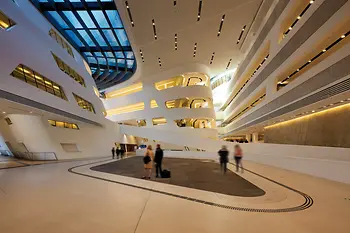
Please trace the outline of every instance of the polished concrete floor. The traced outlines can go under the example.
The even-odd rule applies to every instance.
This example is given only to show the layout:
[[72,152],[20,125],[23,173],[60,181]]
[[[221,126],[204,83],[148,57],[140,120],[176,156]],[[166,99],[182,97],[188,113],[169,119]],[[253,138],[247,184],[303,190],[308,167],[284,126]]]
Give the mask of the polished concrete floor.
[[[155,178],[155,166],[153,167],[152,180],[158,182],[164,183],[202,190],[237,196],[250,197],[261,196],[265,194],[263,190],[230,170],[228,170],[226,174],[223,174],[218,163],[212,160],[185,159],[179,158],[164,158],[163,163],[163,169],[167,169],[170,170],[172,175],[170,179],[159,178]],[[92,170],[136,178],[140,178],[145,175],[143,167],[143,157],[136,156],[131,158],[104,164],[92,167]]]
[[[149,233],[159,231],[168,233],[189,232],[223,232],[296,232],[301,233],[312,232],[323,233],[329,232],[346,233],[350,232],[350,224],[348,220],[350,215],[350,186],[280,169],[245,161],[245,167],[254,173],[248,172],[236,174],[266,191],[266,195],[255,197],[237,197],[220,193],[189,188],[90,170],[92,167],[111,162],[111,160],[101,159],[99,160],[79,161],[6,169],[0,170],[0,232],[13,233],[30,233],[45,232],[49,233],[76,232],[93,233],[97,232],[112,233],[118,232],[129,233]],[[305,205],[305,197],[298,192],[305,194],[314,201]],[[299,192],[286,188],[280,184],[286,185]],[[287,210],[281,213],[277,210]]]

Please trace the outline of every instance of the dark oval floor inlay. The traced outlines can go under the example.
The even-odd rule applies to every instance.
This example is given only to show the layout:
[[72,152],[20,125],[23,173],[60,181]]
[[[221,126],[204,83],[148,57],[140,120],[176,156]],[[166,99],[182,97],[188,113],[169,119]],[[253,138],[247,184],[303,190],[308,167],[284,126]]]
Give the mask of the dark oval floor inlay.
[[103,162],[109,161],[111,160],[106,160],[90,163],[84,164],[73,167],[68,170],[69,172],[87,177],[118,184],[140,189],[153,192],[170,196],[199,203],[206,205],[227,209],[239,211],[250,212],[273,213],[279,213],[299,211],[304,210],[311,207],[314,202],[312,198],[308,195],[300,191],[283,184],[264,176],[249,170],[245,169],[244,170],[269,181],[273,183],[289,190],[296,193],[304,198],[304,203],[300,205],[294,207],[273,209],[274,208],[250,208],[238,207],[210,202],[194,198],[163,191],[153,189],[127,183],[111,180],[82,173],[74,171],[75,168],[81,167]]

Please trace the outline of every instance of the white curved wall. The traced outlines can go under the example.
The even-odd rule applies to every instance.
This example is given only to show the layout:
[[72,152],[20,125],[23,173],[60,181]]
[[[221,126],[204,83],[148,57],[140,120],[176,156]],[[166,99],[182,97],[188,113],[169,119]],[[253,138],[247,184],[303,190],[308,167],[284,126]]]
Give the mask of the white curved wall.
[[[86,69],[81,56],[72,46],[74,58],[67,53],[49,34],[49,30],[54,28],[38,10],[27,0],[18,0],[14,1],[1,1],[0,10],[17,24],[7,31],[0,29],[0,92],[3,98],[15,98],[19,104],[8,101],[1,101],[0,107],[7,107],[6,113],[0,113],[5,117],[8,113],[13,125],[7,125],[1,115],[0,131],[5,141],[9,141],[15,150],[20,149],[17,143],[24,143],[30,152],[55,152],[59,159],[67,159],[109,156],[111,148],[115,142],[120,142],[119,126],[114,122],[105,119],[103,113],[105,109],[101,100],[96,95],[93,88],[96,86],[94,80]],[[60,85],[64,91],[68,101],[62,99],[28,84],[10,75],[19,64],[22,64]],[[82,86],[64,72],[60,70],[51,53],[52,52],[84,78],[86,87]],[[78,124],[79,130],[52,127],[47,121],[48,119],[57,120]],[[93,104],[96,113],[89,112],[79,107],[72,92]],[[79,146],[80,152],[70,153],[63,150],[60,143],[73,143]],[[46,105],[45,111],[40,104]],[[30,107],[28,102],[34,103]],[[95,123],[94,125],[85,122]]]
[[[124,96],[113,98],[103,100],[106,110],[112,109],[142,102],[144,102],[145,106],[144,110],[108,116],[106,117],[112,121],[141,120],[145,119],[147,123],[147,128],[152,127],[159,129],[169,129],[184,133],[193,132],[197,135],[204,135],[207,137],[216,137],[217,133],[216,129],[203,129],[183,128],[179,128],[173,120],[177,120],[187,118],[208,119],[216,119],[215,115],[214,108],[177,108],[167,109],[165,103],[167,101],[181,98],[190,97],[212,99],[212,92],[210,87],[196,85],[183,87],[179,86],[174,87],[158,91],[155,87],[155,83],[160,81],[169,79],[182,74],[183,73],[175,73],[181,70],[187,70],[191,72],[205,73],[208,70],[206,66],[196,64],[188,66],[183,69],[178,68],[163,72],[160,74],[142,79],[143,89],[141,91]],[[152,118],[158,118],[163,117],[167,120],[167,124],[154,126],[152,124]],[[150,104],[151,100],[156,100],[158,107],[156,108],[151,108]]]
[[[29,1],[18,1],[18,5],[11,1],[3,1],[1,4],[1,11],[11,19],[16,22],[16,25],[8,31],[0,30],[0,49],[1,53],[0,72],[0,89],[14,94],[81,117],[95,122],[102,123],[104,119],[103,113],[104,107],[101,101],[94,93],[93,88],[95,85],[94,81],[85,68],[81,56],[73,49],[75,57],[71,57],[54,39],[49,36],[49,30],[54,27],[45,19]],[[20,64],[27,66],[35,71],[60,85],[63,89],[69,101],[63,100],[55,96],[41,90],[13,77],[9,74]],[[86,84],[86,88],[82,86],[62,71],[60,70],[50,52],[54,53],[84,78]],[[96,114],[81,109],[76,102],[72,94],[73,92],[93,104]]]

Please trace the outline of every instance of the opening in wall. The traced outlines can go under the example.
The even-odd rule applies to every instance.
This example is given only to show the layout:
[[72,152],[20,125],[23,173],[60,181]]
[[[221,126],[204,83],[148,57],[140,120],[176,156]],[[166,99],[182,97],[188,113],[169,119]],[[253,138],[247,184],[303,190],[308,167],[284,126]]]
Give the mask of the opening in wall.
[[157,118],[153,118],[152,121],[153,125],[163,125],[167,123],[167,120],[163,117],[159,117]]
[[138,127],[143,127],[147,125],[146,120],[144,119],[140,120],[138,120],[137,123]]
[[350,42],[350,33],[348,25],[349,22],[347,20],[337,29],[332,28],[330,32],[325,34],[325,38],[319,42],[314,44],[310,51],[304,53],[304,55],[298,59],[298,61],[293,64],[280,74],[276,81],[277,90],[279,90],[286,86],[306,72],[313,67],[337,51]]
[[170,79],[165,80],[158,82],[155,83],[155,88],[158,90],[163,90],[174,87],[179,86],[183,87],[196,85],[209,86],[209,79],[207,75],[200,73],[185,73],[185,74],[174,77]]
[[88,101],[73,93],[73,95],[76,101],[81,108],[85,110],[89,111],[93,113],[95,113],[95,110],[93,105]]
[[0,28],[5,29],[3,30],[8,30],[12,28],[12,27],[16,25],[16,24],[13,20],[9,18],[1,11],[0,12]]
[[65,122],[53,120],[48,120],[49,124],[54,127],[62,128],[73,129],[79,130],[78,124]]
[[63,150],[67,152],[80,152],[80,150],[77,144],[75,143],[60,143]]
[[250,110],[251,109],[255,107],[259,104],[265,99],[266,95],[266,90],[264,87],[263,89],[248,101],[248,103],[244,105],[237,110],[235,112],[233,116],[228,120],[226,120],[219,126],[223,127],[231,123],[239,117]]
[[270,41],[268,41],[256,58],[252,62],[249,66],[248,68],[238,80],[237,83],[234,88],[230,95],[230,101],[225,104],[221,107],[221,110],[225,110],[234,100],[244,88],[246,86],[250,84],[250,82],[262,68],[266,63],[268,59],[269,55],[270,45]]
[[10,118],[9,117],[5,117],[4,119],[8,125],[12,125],[13,124]]
[[287,36],[292,30],[299,21],[305,14],[313,4],[316,1],[312,0],[313,1],[307,0],[300,0],[298,1],[293,1],[296,3],[294,7],[281,25],[282,25],[280,41],[287,37]]
[[213,108],[213,102],[211,98],[201,98],[193,97],[191,98],[187,97],[185,98],[181,98],[173,100],[166,101],[165,104],[166,108],[170,109],[171,108]]
[[68,54],[72,56],[73,58],[74,56],[71,46],[66,42],[65,41],[54,29],[50,29],[49,34],[53,39],[55,39],[58,44],[64,49],[68,52]]
[[113,98],[115,98],[128,95],[134,93],[141,91],[142,91],[143,87],[143,84],[141,83],[137,83],[132,85],[131,85],[127,87],[123,88],[113,91],[106,93],[105,92],[106,99]]
[[53,53],[51,53],[54,58],[56,62],[58,67],[64,72],[77,82],[84,87],[86,87],[85,82],[82,76],[80,75],[74,70],[64,62],[57,56]]
[[107,116],[117,115],[119,114],[130,113],[132,112],[144,110],[145,105],[144,102],[140,102],[138,103],[124,106],[113,109],[110,109],[105,112],[107,112]]
[[183,128],[181,127],[198,128],[215,128],[215,123],[214,119],[209,119],[211,118],[205,119],[206,118],[201,119],[197,118],[183,118],[185,119],[174,120],[177,126]]
[[155,101],[157,100],[151,100],[150,103],[150,107],[153,108],[157,108],[158,106],[157,102]]
[[33,86],[42,90],[58,97],[67,101],[67,98],[61,86],[47,78],[36,72],[28,67],[25,66],[21,64],[16,67],[16,69],[10,75],[14,77]]

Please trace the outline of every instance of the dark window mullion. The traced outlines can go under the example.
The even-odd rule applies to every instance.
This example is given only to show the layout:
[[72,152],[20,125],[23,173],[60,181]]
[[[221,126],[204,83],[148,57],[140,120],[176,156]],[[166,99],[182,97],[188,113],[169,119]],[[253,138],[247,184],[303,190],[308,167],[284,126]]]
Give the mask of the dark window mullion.
[[[125,58],[126,58],[126,56],[123,46],[122,47],[118,37],[115,32],[115,30],[114,30],[112,25],[105,11],[102,7],[101,2],[100,0],[97,0],[99,5],[100,5],[100,6],[105,17],[109,26],[110,27],[114,37],[115,37],[116,40],[123,53]],[[116,57],[116,65],[118,68],[118,61]],[[126,60],[125,63],[125,68],[127,68],[126,64]],[[85,3],[85,0],[81,0],[84,1]],[[124,29],[125,31],[125,28],[121,28]]]
[[[110,44],[109,40],[106,37],[98,23],[95,18],[90,9],[89,9],[85,0],[81,0],[84,6],[85,7],[88,14],[96,26],[103,39],[104,39],[110,51],[113,52],[113,48],[112,47]],[[112,25],[111,25],[107,16],[104,10],[101,8],[102,11],[110,27],[112,28]],[[103,55],[106,59],[108,65],[108,61],[103,52]],[[117,59],[114,54],[114,52],[113,55],[116,60]],[[116,38],[118,42],[119,46],[120,45],[118,39]],[[111,29],[113,33],[115,32]],[[98,2],[100,3],[99,0]]]
[[[88,50],[89,47],[87,43],[86,43],[84,39],[71,23],[69,20],[62,11],[57,10],[55,6],[56,3],[52,0],[48,0],[49,3],[51,3],[55,10],[61,17],[69,27],[69,28],[79,39],[84,45]],[[55,22],[55,20],[54,20],[50,17],[52,20],[49,21],[51,22]],[[57,27],[55,28],[59,28],[61,27]],[[79,48],[78,46],[77,48]]]

